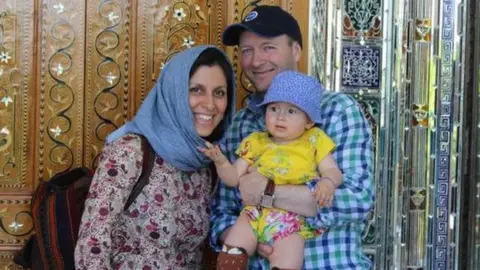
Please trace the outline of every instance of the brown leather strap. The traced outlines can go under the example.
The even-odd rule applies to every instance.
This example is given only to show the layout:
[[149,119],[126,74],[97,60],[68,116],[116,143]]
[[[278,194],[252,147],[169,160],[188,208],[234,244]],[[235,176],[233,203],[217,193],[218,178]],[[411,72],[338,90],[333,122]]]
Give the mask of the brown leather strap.
[[270,196],[274,195],[275,189],[275,184],[273,180],[272,179],[268,179],[267,185],[266,186],[264,192],[265,195],[270,195]]
[[155,153],[153,149],[148,141],[144,136],[139,136],[141,137],[142,145],[143,156],[142,171],[140,176],[133,188],[130,194],[124,207],[125,212],[135,200],[141,192],[145,186],[149,183],[149,178],[155,162]]

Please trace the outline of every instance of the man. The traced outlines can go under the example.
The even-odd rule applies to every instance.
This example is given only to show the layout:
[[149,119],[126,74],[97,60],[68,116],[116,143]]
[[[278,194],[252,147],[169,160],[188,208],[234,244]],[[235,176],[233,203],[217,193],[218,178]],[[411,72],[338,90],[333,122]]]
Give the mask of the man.
[[[373,160],[371,131],[367,122],[354,99],[344,94],[327,91],[322,97],[321,105],[324,122],[319,126],[338,144],[333,155],[344,174],[344,184],[337,189],[332,207],[318,208],[315,200],[311,194],[314,190],[317,181],[313,181],[306,186],[277,186],[254,170],[240,179],[239,189],[229,188],[221,183],[213,202],[211,222],[212,227],[211,244],[219,251],[230,227],[234,224],[244,204],[280,208],[306,216],[309,225],[328,229],[325,233],[305,243],[304,269],[367,269],[371,267],[371,263],[361,250],[361,233],[364,228],[364,222],[373,205],[374,197],[372,183],[373,176],[372,167]],[[238,112],[226,137],[224,151],[232,163],[237,158],[235,151],[242,140],[252,132],[265,129],[264,112],[255,106],[260,103],[273,77],[282,70],[296,69],[302,50],[302,37],[297,21],[288,13],[276,6],[257,6],[241,23],[228,26],[223,35],[223,43],[228,46],[238,45],[241,52],[240,62],[244,72],[257,91],[249,98],[247,107]],[[264,244],[258,244],[257,251],[260,255],[249,259],[249,269],[270,269],[266,259],[272,252],[272,247]],[[235,254],[221,252],[219,258],[233,259]]]

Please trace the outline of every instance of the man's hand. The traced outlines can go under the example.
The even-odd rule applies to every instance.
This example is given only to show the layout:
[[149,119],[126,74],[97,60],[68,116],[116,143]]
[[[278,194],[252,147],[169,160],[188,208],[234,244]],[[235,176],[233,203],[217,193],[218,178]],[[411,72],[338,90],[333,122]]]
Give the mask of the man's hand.
[[244,205],[256,206],[260,204],[261,196],[267,184],[268,179],[262,175],[253,167],[249,167],[248,173],[240,177],[239,182],[239,189]]

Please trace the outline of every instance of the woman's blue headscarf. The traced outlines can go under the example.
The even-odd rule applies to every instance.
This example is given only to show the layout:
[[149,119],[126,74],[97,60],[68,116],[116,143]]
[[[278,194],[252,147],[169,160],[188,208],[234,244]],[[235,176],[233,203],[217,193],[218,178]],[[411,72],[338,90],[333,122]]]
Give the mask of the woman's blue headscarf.
[[[133,133],[145,136],[157,154],[163,158],[169,164],[183,171],[194,171],[207,165],[211,162],[205,155],[198,151],[197,147],[204,146],[204,140],[196,132],[193,115],[188,101],[189,91],[189,75],[191,67],[202,52],[208,48],[214,48],[222,52],[227,62],[230,63],[227,56],[220,50],[213,46],[197,46],[177,54],[165,65],[155,85],[143,102],[134,119],[121,127],[107,137],[107,144],[128,133]],[[231,86],[228,93],[228,105],[223,120],[224,130],[227,130],[232,120],[235,108],[235,80],[233,76],[227,80]]]

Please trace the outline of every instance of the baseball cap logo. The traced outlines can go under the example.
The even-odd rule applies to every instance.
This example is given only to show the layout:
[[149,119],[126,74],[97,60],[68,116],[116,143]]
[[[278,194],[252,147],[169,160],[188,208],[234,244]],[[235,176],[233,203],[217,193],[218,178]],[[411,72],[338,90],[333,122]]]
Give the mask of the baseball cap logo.
[[246,22],[250,21],[254,19],[258,16],[258,12],[257,11],[253,11],[249,13],[244,20]]

